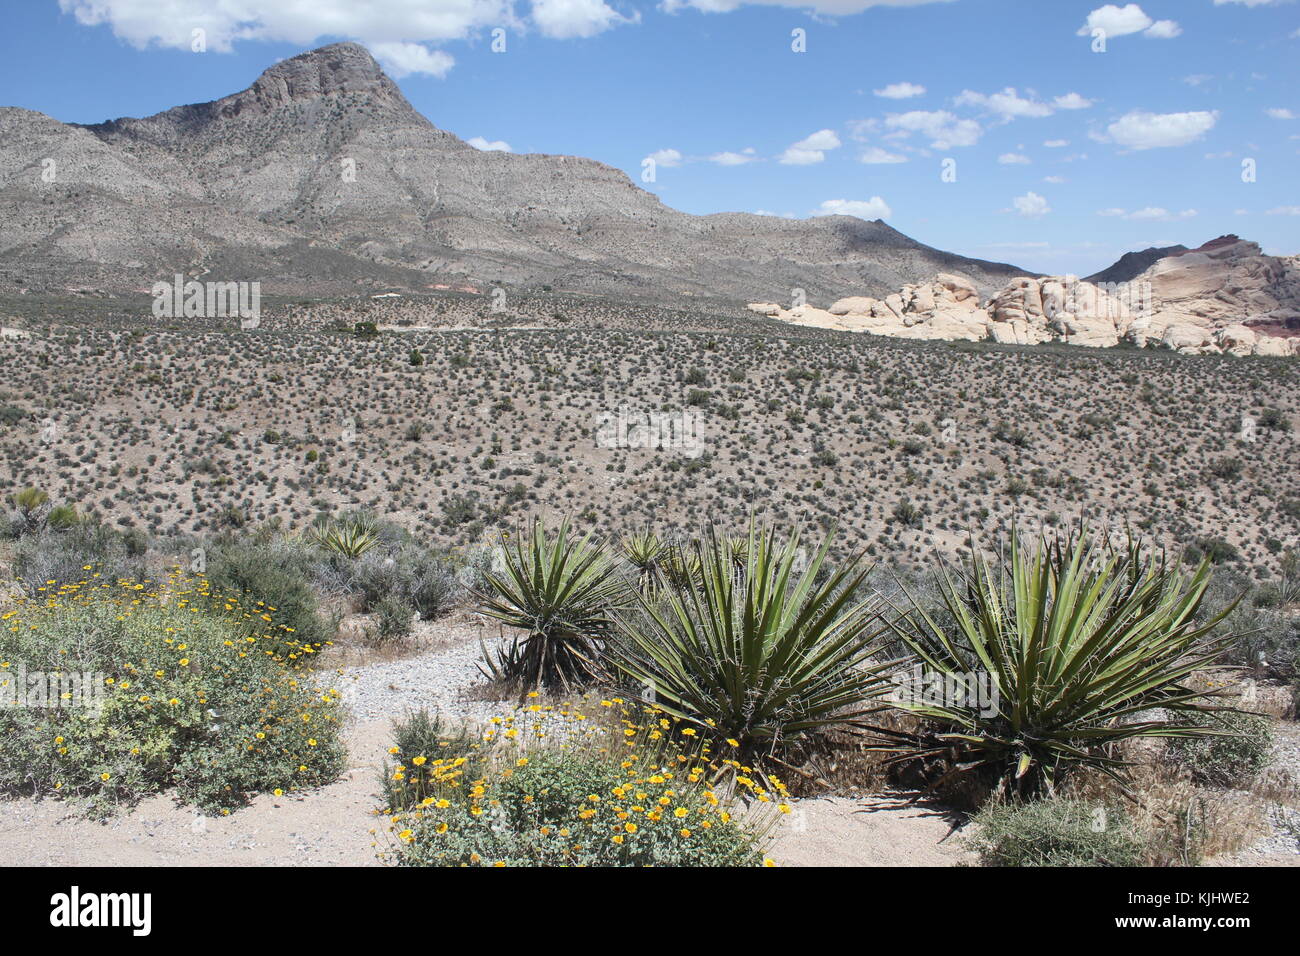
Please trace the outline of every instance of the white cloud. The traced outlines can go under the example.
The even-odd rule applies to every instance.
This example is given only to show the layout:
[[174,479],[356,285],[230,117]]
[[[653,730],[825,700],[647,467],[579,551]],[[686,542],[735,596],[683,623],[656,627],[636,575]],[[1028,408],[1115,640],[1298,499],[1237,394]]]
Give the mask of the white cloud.
[[1156,114],[1138,110],[1129,113],[1106,128],[1110,140],[1121,146],[1136,150],[1156,148],[1184,146],[1199,139],[1216,125],[1218,112],[1197,111],[1180,113]]
[[1265,111],[1270,118],[1282,120],[1292,120],[1296,118],[1295,114],[1290,109],[1284,108],[1270,108]]
[[[207,49],[216,52],[231,52],[236,41],[261,41],[310,46],[322,41],[349,38],[364,43],[391,73],[400,76],[418,72],[443,77],[455,62],[449,54],[423,45],[467,38],[497,26],[522,31],[529,22],[516,14],[514,0],[444,0],[425,4],[406,0],[313,0],[304,3],[281,0],[59,0],[60,8],[85,26],[107,25],[116,37],[140,49],[153,45],[189,50],[194,28],[205,30]],[[540,34],[553,38],[590,37],[620,24],[638,22],[640,14],[624,17],[602,0],[529,0],[529,19]]]
[[1065,177],[1055,175],[1044,177],[1043,181],[1050,184],[1062,184],[1067,181]]
[[869,201],[855,200],[835,199],[822,202],[818,210],[813,212],[812,216],[841,215],[853,216],[864,219],[889,219],[892,215],[892,211],[886,202],[879,196],[873,196]]
[[[544,36],[559,39],[592,37],[622,23],[639,21],[639,14],[630,19],[625,18],[601,0],[532,0],[532,19]],[[455,6],[455,2],[444,5]]]
[[788,147],[779,158],[780,163],[790,165],[809,165],[822,162],[825,158],[824,152],[841,147],[841,142],[838,136],[833,130],[823,129]]
[[728,13],[747,5],[760,5],[808,10],[828,16],[844,16],[857,14],[873,7],[906,7],[945,2],[955,2],[955,0],[663,0],[661,6],[665,12],[674,13],[687,8],[706,13]]
[[322,38],[350,37],[370,44],[438,42],[464,38],[482,29],[500,25],[518,27],[510,0],[461,0],[437,4],[414,4],[406,0],[376,0],[363,4],[350,0],[314,0],[310,3],[286,3],[281,0],[228,0],[218,3],[207,0],[60,0],[60,7],[84,25],[109,25],[115,36],[139,48],[155,44],[164,47],[190,49],[193,28],[205,29],[208,49],[228,53],[236,40],[277,41],[307,46]]
[[432,50],[418,43],[401,42],[371,43],[370,50],[388,72],[397,78],[418,73],[432,75],[440,78],[445,76],[454,65],[455,61],[451,55],[441,50]]
[[650,154],[646,158],[654,162],[658,166],[669,168],[677,167],[681,165],[683,161],[683,156],[681,152],[675,149],[669,148],[667,149],[662,149]]
[[899,82],[890,84],[881,89],[873,90],[874,95],[885,98],[894,99],[904,99],[923,95],[926,91],[926,87],[908,82]]
[[735,166],[742,165],[758,160],[754,148],[748,148],[740,152],[726,151],[714,154],[708,157],[710,161],[723,166]]
[[1047,148],[1062,148],[1068,146],[1070,142],[1069,140],[1061,139],[1057,139],[1053,140],[1044,141],[1043,146]]
[[872,147],[865,150],[860,154],[859,161],[865,164],[875,165],[880,164],[894,164],[905,163],[909,161],[907,157],[903,155],[889,152],[879,147]]
[[1199,214],[1197,210],[1193,209],[1184,210],[1175,214],[1162,207],[1147,207],[1130,212],[1121,208],[1111,208],[1099,210],[1097,215],[1105,217],[1120,218],[1132,221],[1173,221],[1194,218]]
[[1004,153],[998,157],[998,163],[1005,165],[1029,164],[1032,162],[1029,157],[1022,154],[1014,153]]
[[1050,212],[1051,208],[1044,197],[1030,190],[1025,196],[1016,197],[1012,200],[1014,209],[1023,217],[1034,218],[1040,217]]
[[491,151],[514,152],[507,142],[499,140],[495,141],[489,141],[479,135],[466,140],[471,146],[482,151]]
[[1277,215],[1300,216],[1300,206],[1281,206],[1266,211],[1265,215]]
[[1144,31],[1144,35],[1152,38],[1165,39],[1175,38],[1183,33],[1182,28],[1176,21],[1170,20],[1161,20],[1153,23],[1151,27]]
[[[1214,0],[1215,5],[1235,4],[1244,5],[1248,7],[1263,6],[1277,4],[1284,2],[1289,2],[1289,0]],[[1300,35],[1300,30],[1296,32]]]
[[886,117],[885,126],[904,134],[919,133],[929,138],[931,147],[938,149],[974,145],[979,139],[983,131],[979,123],[968,119],[958,119],[952,112],[942,111],[912,111],[901,114],[891,114]]
[[954,101],[957,106],[972,105],[981,107],[1007,120],[1023,117],[1037,118],[1052,115],[1053,109],[1048,104],[1020,97],[1016,88],[1007,86],[1003,91],[988,95],[982,94],[969,90],[964,90]]
[[1081,36],[1091,36],[1094,30],[1100,29],[1108,39],[1134,34],[1140,32],[1151,38],[1166,39],[1177,37],[1182,31],[1180,26],[1173,20],[1155,21],[1144,12],[1139,4],[1130,3],[1122,7],[1114,4],[1107,4],[1092,11],[1083,25],[1076,33]]
[[1196,87],[1215,78],[1213,74],[1193,74],[1184,78],[1183,82],[1191,86]]
[[1072,92],[1065,95],[1056,97],[1053,102],[1057,109],[1070,110],[1086,109],[1094,105],[1094,101],[1086,98],[1075,92]]

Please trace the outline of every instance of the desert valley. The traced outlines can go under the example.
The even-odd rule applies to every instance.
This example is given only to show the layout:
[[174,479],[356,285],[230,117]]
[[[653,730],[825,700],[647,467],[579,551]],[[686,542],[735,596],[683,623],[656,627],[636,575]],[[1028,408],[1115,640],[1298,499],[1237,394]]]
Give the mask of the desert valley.
[[[60,865],[408,865],[1293,866],[1300,861],[1300,259],[1243,234],[1197,235],[1195,222],[1176,223],[1183,242],[1128,252],[1081,277],[940,251],[874,218],[683,212],[598,160],[476,147],[421,115],[364,44],[335,42],[272,63],[247,90],[146,116],[79,125],[16,106],[0,108],[0,622],[0,852],[7,861]],[[907,674],[987,691],[983,699],[917,697]]]

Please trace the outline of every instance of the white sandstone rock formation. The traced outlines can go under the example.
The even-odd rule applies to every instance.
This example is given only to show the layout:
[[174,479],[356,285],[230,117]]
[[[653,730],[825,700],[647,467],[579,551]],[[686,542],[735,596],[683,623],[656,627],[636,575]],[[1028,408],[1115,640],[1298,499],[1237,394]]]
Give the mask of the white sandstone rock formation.
[[1025,345],[1054,342],[1093,347],[1113,347],[1123,344],[1169,348],[1189,354],[1300,355],[1300,257],[1265,257],[1257,244],[1226,236],[1193,250],[1161,259],[1129,282],[1095,284],[1070,277],[1019,277],[982,304],[975,284],[962,275],[940,274],[927,283],[909,285],[882,300],[858,295],[842,298],[824,310],[807,304],[787,310],[774,303],[755,303],[749,309],[794,324],[914,339],[985,341]]

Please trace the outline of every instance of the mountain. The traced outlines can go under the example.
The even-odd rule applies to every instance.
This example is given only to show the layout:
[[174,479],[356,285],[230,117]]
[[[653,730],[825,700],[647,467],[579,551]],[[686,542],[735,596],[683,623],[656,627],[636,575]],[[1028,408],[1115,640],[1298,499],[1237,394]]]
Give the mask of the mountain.
[[1157,261],[1163,258],[1189,251],[1184,245],[1174,245],[1166,247],[1151,247],[1143,251],[1127,253],[1108,268],[1085,278],[1084,281],[1092,283],[1117,283],[1130,281],[1145,271]]
[[796,287],[813,296],[839,296],[850,290],[883,294],[936,272],[959,272],[988,292],[1024,270],[942,252],[915,241],[880,222],[840,216],[793,220],[739,213],[694,216],[671,209],[612,167],[579,157],[481,152],[420,116],[362,46],[342,42],[294,57],[268,68],[249,89],[213,102],[177,107],[147,118],[74,126],[19,108],[0,108],[0,288],[144,288],[179,271],[222,281],[261,281],[265,291],[321,295],[385,287],[420,289],[452,281],[532,286],[635,295],[681,303],[683,294],[742,302],[757,293],[785,302]]

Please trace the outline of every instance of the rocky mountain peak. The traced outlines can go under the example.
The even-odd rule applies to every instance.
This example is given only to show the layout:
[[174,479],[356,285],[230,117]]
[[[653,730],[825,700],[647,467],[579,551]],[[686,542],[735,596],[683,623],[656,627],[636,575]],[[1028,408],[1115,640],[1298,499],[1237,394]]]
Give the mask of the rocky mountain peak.
[[249,89],[226,99],[244,102],[251,101],[271,107],[347,93],[363,94],[382,104],[411,108],[398,88],[364,47],[354,42],[342,42],[319,48],[279,62],[266,69]]

